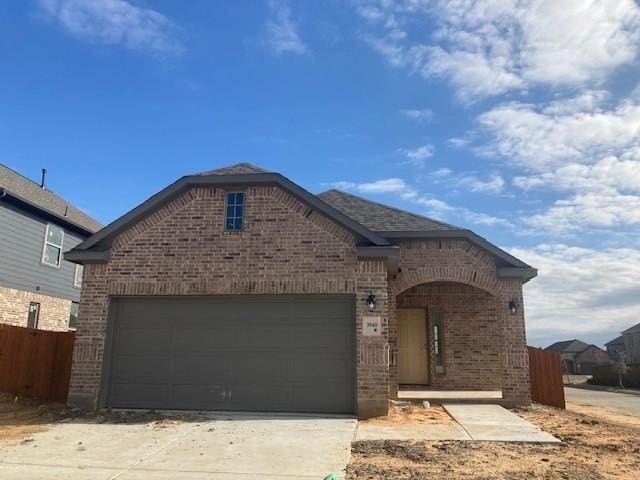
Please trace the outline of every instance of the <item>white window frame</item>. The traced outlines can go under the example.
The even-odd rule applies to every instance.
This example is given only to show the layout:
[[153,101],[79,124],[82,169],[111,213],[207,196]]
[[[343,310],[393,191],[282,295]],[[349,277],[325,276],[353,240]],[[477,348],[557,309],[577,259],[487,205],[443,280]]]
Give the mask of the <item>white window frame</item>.
[[[64,228],[58,226],[48,222],[45,231],[41,261],[42,264],[53,268],[59,268],[62,262],[64,238],[65,233]],[[45,261],[45,256],[47,244],[60,249],[60,253],[57,264],[52,264]],[[55,244],[48,241],[49,229],[52,225],[60,229],[62,233],[61,238],[61,243],[59,246]]]
[[83,266],[78,264],[75,265],[74,276],[74,287],[78,288],[82,288]]

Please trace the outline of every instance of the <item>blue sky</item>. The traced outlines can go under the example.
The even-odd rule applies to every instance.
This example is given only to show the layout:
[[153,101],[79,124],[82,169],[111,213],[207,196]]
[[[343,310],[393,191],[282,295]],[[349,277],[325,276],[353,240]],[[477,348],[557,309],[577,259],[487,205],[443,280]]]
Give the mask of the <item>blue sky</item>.
[[574,337],[601,344],[640,319],[640,98],[638,56],[640,41],[640,8],[631,0],[500,1],[364,0],[314,2],[278,0],[262,1],[35,0],[0,4],[0,161],[35,179],[43,166],[49,170],[49,187],[107,224],[180,176],[245,160],[282,173],[314,193],[334,187],[470,228],[540,269],[540,276],[525,287],[529,341],[534,345]]

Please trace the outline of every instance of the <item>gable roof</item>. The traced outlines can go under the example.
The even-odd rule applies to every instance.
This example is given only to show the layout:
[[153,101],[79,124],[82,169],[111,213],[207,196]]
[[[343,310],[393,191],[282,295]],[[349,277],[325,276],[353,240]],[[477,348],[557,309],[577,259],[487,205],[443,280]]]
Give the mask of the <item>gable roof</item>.
[[0,189],[17,201],[51,217],[55,218],[62,223],[78,227],[88,235],[94,233],[103,227],[100,223],[58,195],[15,171],[0,163]]
[[472,232],[426,217],[334,190],[317,195],[313,195],[279,173],[270,172],[249,163],[240,163],[230,166],[183,177],[150,198],[65,254],[67,260],[79,262],[107,262],[110,241],[122,231],[173,198],[181,191],[192,186],[222,186],[277,185],[304,203],[353,233],[357,237],[358,255],[364,257],[384,257],[388,259],[399,256],[399,248],[390,241],[397,238],[463,238],[489,252],[495,257],[500,278],[517,278],[526,282],[537,275],[537,270]]
[[637,324],[621,332],[622,334],[629,333],[640,332],[640,323]]
[[557,342],[545,348],[545,350],[552,351],[560,353],[578,353],[583,351],[587,349],[590,345],[577,339],[570,340]]
[[623,335],[621,335],[604,344],[605,346],[620,345],[624,345],[624,340]]
[[400,231],[441,230],[461,230],[459,228],[434,219],[365,199],[361,197],[334,189],[316,195],[321,199],[373,231],[379,232]]
[[[65,258],[71,261],[104,261],[104,255],[100,253],[109,249],[111,240],[121,232],[140,219],[171,200],[182,191],[192,186],[222,186],[277,185],[307,205],[328,217],[338,224],[355,234],[360,244],[370,246],[389,246],[390,244],[386,239],[368,229],[319,199],[315,196],[280,174],[272,173],[246,163],[183,177],[151,197],[129,212],[116,220],[65,254]],[[87,252],[93,248],[93,253]]]

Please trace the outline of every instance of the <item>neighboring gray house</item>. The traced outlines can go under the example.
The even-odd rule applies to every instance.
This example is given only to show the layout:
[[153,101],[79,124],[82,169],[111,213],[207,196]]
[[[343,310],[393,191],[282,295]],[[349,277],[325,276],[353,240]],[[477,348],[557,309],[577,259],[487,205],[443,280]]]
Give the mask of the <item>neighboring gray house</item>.
[[622,353],[624,354],[625,362],[628,366],[640,366],[640,323],[639,323],[621,332],[621,336],[624,344],[624,349]]
[[612,361],[616,362],[621,356],[625,350],[624,339],[622,334],[620,336],[606,343],[605,344],[606,349]]
[[63,260],[63,252],[71,249],[102,227],[99,223],[49,190],[0,163],[0,259],[0,323],[51,330],[64,330],[75,328],[82,281],[82,267]]
[[594,366],[606,365],[610,365],[610,359],[607,353],[595,345],[591,345],[576,339],[557,342],[545,348],[545,350],[560,353],[561,357],[563,374],[574,374],[591,375]]

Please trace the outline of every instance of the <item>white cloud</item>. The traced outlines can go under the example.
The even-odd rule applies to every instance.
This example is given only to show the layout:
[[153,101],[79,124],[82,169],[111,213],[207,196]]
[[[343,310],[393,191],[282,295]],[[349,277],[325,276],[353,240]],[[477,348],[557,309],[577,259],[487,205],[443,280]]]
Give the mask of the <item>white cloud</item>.
[[530,344],[545,346],[555,341],[578,338],[602,344],[618,335],[620,331],[638,322],[640,318],[640,250],[626,248],[597,250],[573,247],[561,244],[545,244],[532,248],[510,248],[509,252],[538,269],[540,275],[524,286],[525,292],[525,313],[527,321],[528,339]]
[[481,193],[490,193],[497,194],[502,192],[506,184],[505,180],[499,174],[492,174],[487,181],[474,176],[464,176],[458,180],[457,185],[466,189],[472,192]]
[[515,102],[500,105],[479,116],[478,120],[481,130],[489,136],[489,142],[479,150],[486,154],[497,155],[528,169],[540,171],[564,165],[571,162],[591,163],[605,156],[623,154],[628,150],[640,146],[640,101],[634,98],[625,99],[614,106],[607,108],[603,105],[604,96],[598,92],[588,92],[579,97],[538,106]]
[[269,0],[268,5],[270,11],[266,26],[266,36],[264,40],[266,46],[274,55],[280,55],[288,53],[303,54],[307,52],[307,46],[302,40],[299,35],[296,23],[293,21],[290,3],[288,0]]
[[591,229],[612,230],[618,227],[640,227],[640,196],[634,195],[624,195],[612,189],[607,191],[580,193],[565,199],[557,200],[546,212],[525,217],[524,221],[532,228],[532,232],[538,232],[545,235],[554,234],[566,234]]
[[344,190],[355,191],[363,193],[397,193],[406,192],[408,188],[404,181],[398,178],[391,178],[365,183],[357,183],[344,181],[332,183],[332,186],[338,189]]
[[420,167],[424,167],[425,160],[433,156],[435,152],[435,147],[430,144],[426,144],[413,149],[399,149],[399,152],[403,154],[408,161],[403,163],[409,163],[415,166]]
[[121,45],[131,50],[145,52],[161,58],[178,56],[184,52],[184,47],[179,39],[179,28],[165,16],[153,9],[137,7],[124,0],[39,0],[40,7],[47,17],[51,19],[73,36],[95,42],[112,45]]
[[434,115],[432,110],[427,108],[422,109],[404,109],[400,110],[401,114],[415,121],[420,122],[427,122],[432,120]]
[[514,185],[524,190],[529,190],[539,187],[550,187],[560,190],[566,190],[589,191],[604,190],[608,191],[612,188],[623,192],[640,193],[640,152],[627,152],[619,158],[612,156],[603,158],[592,165],[576,163],[570,163],[559,168],[542,173],[525,176],[518,176],[514,178]]
[[[633,0],[606,0],[586,2],[582,0],[417,0],[363,0],[357,3],[359,14],[379,30],[362,36],[368,43],[394,66],[405,67],[426,77],[443,77],[448,79],[457,90],[458,97],[465,101],[538,85],[571,86],[600,83],[615,69],[636,59],[640,37],[640,9]],[[415,27],[418,22],[436,24],[436,33],[424,41],[423,30]]]

